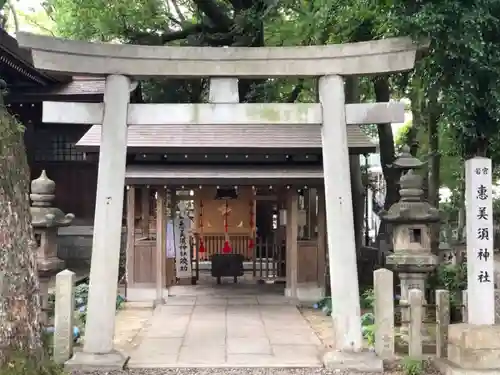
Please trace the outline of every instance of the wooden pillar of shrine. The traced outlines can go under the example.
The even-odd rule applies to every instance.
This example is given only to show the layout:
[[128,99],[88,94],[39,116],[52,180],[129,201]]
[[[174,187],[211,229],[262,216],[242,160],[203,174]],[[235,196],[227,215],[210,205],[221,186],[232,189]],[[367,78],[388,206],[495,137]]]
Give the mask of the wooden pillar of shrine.
[[323,189],[318,189],[318,199],[317,222],[318,260],[318,279],[320,287],[325,288],[326,286],[326,270],[327,272],[326,261],[327,237],[326,232],[326,219],[325,198]]
[[150,233],[150,186],[143,186],[141,189],[141,229],[143,237],[149,237]]
[[278,277],[283,280],[286,275],[286,249],[287,248],[283,249],[283,244],[286,244],[287,233],[286,230],[286,219],[287,197],[288,192],[284,187],[278,192],[276,200],[278,211],[278,222],[277,229],[275,233],[275,241],[278,247],[278,258],[279,262],[278,271]]
[[310,188],[308,194],[308,200],[309,198],[308,207],[308,229],[309,239],[313,239],[317,238],[317,213],[318,211],[317,206],[317,202],[318,188]]
[[288,297],[297,298],[298,264],[298,194],[295,189],[291,189],[287,192],[286,213],[286,284],[285,295]]
[[156,214],[156,249],[155,253],[156,265],[155,270],[156,276],[155,280],[156,292],[155,305],[163,304],[165,301],[164,290],[166,286],[166,211],[166,187],[160,186],[157,189]]
[[126,211],[126,223],[127,227],[126,246],[126,275],[127,287],[135,284],[134,266],[135,256],[135,196],[136,190],[134,186],[128,186],[127,192]]
[[[167,287],[176,284],[176,280],[175,257],[175,245],[173,254],[168,255],[167,246],[167,241],[172,240],[168,236],[174,234],[173,226],[174,224],[173,219],[175,215],[176,206],[175,208],[176,188],[166,188],[165,205],[165,226],[164,224],[165,238],[164,254],[165,264],[165,286]],[[169,233],[168,229],[168,225],[172,225],[172,229]]]

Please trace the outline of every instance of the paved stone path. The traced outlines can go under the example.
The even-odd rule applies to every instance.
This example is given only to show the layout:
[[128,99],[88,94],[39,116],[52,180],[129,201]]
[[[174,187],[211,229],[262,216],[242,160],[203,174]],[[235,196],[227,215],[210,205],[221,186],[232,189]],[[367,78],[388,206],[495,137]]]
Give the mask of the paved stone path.
[[321,367],[322,344],[294,304],[281,295],[269,294],[258,294],[246,290],[222,289],[203,295],[198,288],[194,295],[177,294],[169,297],[167,304],[156,308],[148,324],[142,331],[138,345],[130,354],[131,358],[128,364],[130,368],[197,367]]

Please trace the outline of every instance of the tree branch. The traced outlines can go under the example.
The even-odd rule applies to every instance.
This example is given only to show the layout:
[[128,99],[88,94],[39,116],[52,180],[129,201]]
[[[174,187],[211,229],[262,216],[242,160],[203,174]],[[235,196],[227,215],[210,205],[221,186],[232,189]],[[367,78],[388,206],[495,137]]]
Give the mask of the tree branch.
[[13,4],[12,0],[7,0],[8,7],[12,15],[14,23],[16,33],[19,32],[19,21],[14,4]]
[[204,13],[212,22],[215,25],[219,25],[229,31],[233,25],[233,21],[228,17],[225,9],[221,6],[217,5],[216,0],[193,0],[193,1],[200,11]]
[[204,44],[207,44],[211,46],[218,47],[227,46],[229,45],[234,46],[234,38],[232,34],[231,33],[227,33],[213,34],[212,35],[204,33],[202,37]]
[[290,92],[286,100],[287,103],[292,103],[296,102],[300,94],[304,88],[304,79],[302,78],[300,78],[297,85],[295,85],[294,89]]
[[137,31],[126,29],[125,34],[126,39],[134,43],[149,45],[163,45],[173,41],[184,39],[192,35],[206,31],[213,32],[211,33],[221,32],[220,27],[216,27],[199,24],[190,24],[181,29],[173,31],[170,30],[162,34],[147,32]]
[[181,11],[179,6],[177,2],[177,0],[171,0],[171,2],[179,19],[181,23],[185,23],[186,21],[186,19]]
[[243,7],[242,0],[229,0],[229,1],[233,7],[233,8],[238,9]]
[[179,26],[182,26],[182,22],[171,15],[169,14],[165,16],[170,20],[170,21]]

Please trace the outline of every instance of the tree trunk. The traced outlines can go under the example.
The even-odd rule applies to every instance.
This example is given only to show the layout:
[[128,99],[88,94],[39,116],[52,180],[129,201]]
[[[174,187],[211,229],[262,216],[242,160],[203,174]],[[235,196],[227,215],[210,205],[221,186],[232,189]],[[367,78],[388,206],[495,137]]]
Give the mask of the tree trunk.
[[[399,193],[398,186],[400,175],[400,171],[396,168],[391,167],[395,159],[395,149],[394,138],[391,123],[377,125],[379,141],[380,160],[386,187],[386,191],[384,205],[384,210],[388,210],[391,206],[399,200]],[[390,89],[388,76],[376,77],[374,81],[375,96],[377,102],[390,102]],[[388,245],[391,243],[390,238],[391,234],[387,224],[382,221],[380,225],[377,237],[377,244],[384,237]]]
[[[384,205],[384,209],[387,210],[395,203],[399,200],[398,184],[400,176],[400,171],[396,168],[391,167],[395,159],[395,149],[393,133],[391,123],[386,124],[378,124],[377,127],[378,131],[380,159],[386,185],[386,193]],[[390,89],[388,77],[383,77],[377,77],[374,81],[376,101],[379,102],[390,102]]]
[[[428,175],[428,202],[434,207],[439,208],[440,169],[440,159],[438,126],[439,118],[439,109],[436,96],[431,95],[431,99],[428,104],[428,132],[429,152]],[[440,235],[440,222],[431,225],[431,251],[437,255],[439,251]]]
[[364,189],[362,178],[361,164],[359,155],[350,155],[349,159],[350,165],[351,188],[352,194],[353,215],[354,219],[355,243],[357,252],[359,252],[363,244],[363,235],[364,213],[365,208]]
[[428,122],[428,134],[429,150],[428,185],[429,183],[428,192],[428,200],[431,205],[438,207],[439,203],[440,171],[440,160],[439,141],[438,124],[439,118],[438,113],[439,109],[436,107],[437,103],[429,103],[428,110],[429,115]]
[[29,171],[23,138],[23,127],[7,112],[0,95],[0,173],[1,177],[0,182],[0,272],[0,367],[5,364],[11,355],[21,355],[37,364],[42,362],[44,354],[42,342],[41,317],[41,310],[35,250],[29,205]]
[[[350,165],[351,186],[355,237],[356,251],[359,253],[363,242],[363,229],[365,204],[364,193],[364,187],[362,179],[362,175],[361,164],[359,155],[350,155],[349,159]],[[358,78],[350,76],[345,78],[345,96],[346,104],[358,103],[360,99]]]
[[464,239],[464,232],[466,224],[465,196],[465,183],[464,172],[462,172],[461,181],[459,187],[459,195],[458,202],[461,202],[458,212],[457,225],[457,235],[456,240],[460,245]]

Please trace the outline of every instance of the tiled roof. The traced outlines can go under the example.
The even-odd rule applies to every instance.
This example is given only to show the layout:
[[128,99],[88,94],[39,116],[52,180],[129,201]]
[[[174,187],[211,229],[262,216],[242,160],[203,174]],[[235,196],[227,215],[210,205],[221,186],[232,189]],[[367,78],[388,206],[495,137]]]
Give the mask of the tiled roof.
[[85,94],[89,95],[96,94],[103,94],[105,87],[105,79],[83,80],[77,80],[73,79],[74,80],[63,86],[56,88],[49,93],[55,95],[80,95]]
[[[150,125],[130,126],[128,130],[128,147],[140,150],[145,152],[149,149],[204,148],[220,149],[239,148],[261,149],[265,148],[290,149],[304,149],[321,148],[321,125],[305,124],[303,125]],[[350,148],[368,150],[362,152],[373,152],[377,146],[363,132],[359,126],[351,125],[348,128],[348,143]],[[77,147],[81,147],[89,151],[97,151],[100,145],[101,125],[94,125],[77,143]]]
[[[84,95],[103,95],[105,88],[105,79],[94,78],[90,79],[89,78],[73,77],[71,82],[64,84],[54,85],[44,91],[41,91],[23,92],[23,96],[61,96]],[[134,91],[137,87],[137,82],[132,82],[130,86],[130,92]]]
[[[11,89],[20,83],[24,83],[28,82],[34,84],[39,89],[46,86],[60,82],[66,82],[67,80],[57,76],[44,73],[34,68],[30,51],[23,48],[20,48],[15,38],[12,36],[5,30],[0,27],[0,71],[2,71],[3,79],[6,80]],[[11,80],[9,76],[12,72],[16,72],[15,79]]]

